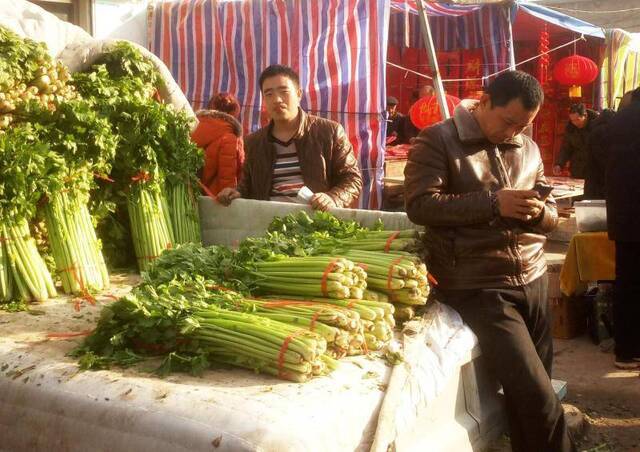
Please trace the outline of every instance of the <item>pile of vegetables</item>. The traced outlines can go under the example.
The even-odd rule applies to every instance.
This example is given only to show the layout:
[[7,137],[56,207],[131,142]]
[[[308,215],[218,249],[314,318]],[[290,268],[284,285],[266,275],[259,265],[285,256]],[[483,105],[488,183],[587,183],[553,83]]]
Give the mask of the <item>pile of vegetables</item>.
[[[22,38],[0,27],[0,50],[4,56],[0,63],[0,144],[2,153],[0,203],[2,207],[3,250],[0,268],[3,289],[0,299],[7,301],[14,299],[42,301],[56,294],[53,279],[40,254],[31,233],[30,225],[36,222],[37,207],[43,208],[49,247],[65,292],[77,294],[87,293],[88,289],[101,290],[108,286],[108,275],[86,204],[94,171],[104,171],[115,149],[115,140],[106,121],[96,115],[89,104],[78,96],[74,87],[68,84],[70,76],[63,64],[53,62],[47,53],[44,44]],[[10,279],[6,267],[12,268]]]
[[73,82],[78,92],[93,104],[103,118],[107,118],[119,140],[117,151],[110,177],[115,186],[103,204],[110,204],[111,213],[126,205],[130,226],[131,236],[138,266],[143,272],[164,250],[183,243],[200,243],[200,229],[194,185],[197,171],[202,163],[202,151],[189,140],[191,121],[184,113],[174,110],[172,106],[156,101],[158,91],[162,86],[162,80],[154,65],[129,43],[118,43],[85,73],[75,74]]
[[88,72],[71,75],[64,65],[51,59],[44,44],[21,37],[0,26],[0,146],[0,301],[43,301],[56,294],[55,281],[60,280],[63,292],[88,297],[109,287],[109,276],[96,224],[104,235],[112,263],[129,264],[118,260],[129,249],[135,249],[138,267],[143,269],[164,250],[181,243],[200,243],[200,231],[194,183],[202,158],[201,152],[190,140],[191,119],[160,101],[156,94],[163,84],[156,67],[129,43],[116,43]]
[[38,142],[36,133],[29,124],[19,127],[13,127],[0,135],[0,301],[5,302],[15,300],[32,301],[43,301],[56,295],[53,279],[39,252],[29,227],[29,222],[35,215],[36,208],[47,189],[58,177],[64,162],[44,144]]
[[[83,368],[100,368],[111,365],[126,365],[145,359],[162,359],[159,371],[166,372],[185,370],[197,373],[216,363],[231,364],[299,382],[327,373],[336,367],[336,359],[381,350],[392,340],[396,317],[405,321],[414,315],[413,306],[425,304],[428,288],[425,266],[417,256],[405,251],[387,251],[346,250],[343,245],[334,255],[326,255],[328,243],[323,235],[332,230],[331,246],[336,246],[336,240],[349,240],[348,234],[361,237],[370,231],[360,226],[340,220],[327,213],[316,213],[313,219],[302,213],[273,221],[281,225],[286,223],[291,229],[269,232],[265,237],[245,239],[236,250],[221,246],[204,247],[194,244],[186,244],[164,252],[143,275],[142,283],[132,294],[105,308],[95,331],[76,352]],[[301,232],[316,220],[330,226],[325,230],[315,224],[312,232]],[[378,233],[386,241],[396,233]],[[417,242],[415,234],[406,232],[406,238]],[[297,217],[304,224],[296,228]]]

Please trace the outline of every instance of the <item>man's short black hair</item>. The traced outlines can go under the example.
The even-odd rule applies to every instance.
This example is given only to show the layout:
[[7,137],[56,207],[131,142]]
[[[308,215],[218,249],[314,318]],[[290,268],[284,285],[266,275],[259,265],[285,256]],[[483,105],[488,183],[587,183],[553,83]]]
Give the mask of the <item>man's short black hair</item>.
[[269,78],[280,75],[284,76],[288,78],[295,84],[296,88],[300,89],[300,83],[299,76],[292,68],[282,65],[276,64],[270,66],[263,70],[259,78],[259,82],[260,90],[262,90],[263,84],[266,79]]
[[570,106],[569,110],[569,114],[577,114],[580,116],[585,116],[587,112],[585,105],[582,103],[575,103]]
[[543,91],[540,84],[533,76],[521,71],[508,71],[497,76],[489,85],[485,91],[490,97],[492,107],[502,107],[506,105],[511,101],[515,99],[520,99],[524,108],[529,111],[534,110],[542,104],[544,99]]

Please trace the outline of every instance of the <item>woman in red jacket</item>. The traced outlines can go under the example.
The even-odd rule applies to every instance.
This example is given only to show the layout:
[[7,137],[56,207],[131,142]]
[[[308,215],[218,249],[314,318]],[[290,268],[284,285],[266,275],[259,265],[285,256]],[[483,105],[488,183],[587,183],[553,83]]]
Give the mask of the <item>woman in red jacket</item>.
[[215,195],[224,188],[230,187],[235,188],[238,183],[244,161],[244,153],[242,135],[242,128],[237,119],[240,107],[234,96],[228,93],[219,93],[211,99],[208,106],[210,110],[202,110],[197,113],[199,123],[192,135],[192,140],[200,147],[204,149],[205,161],[201,179],[202,183]]

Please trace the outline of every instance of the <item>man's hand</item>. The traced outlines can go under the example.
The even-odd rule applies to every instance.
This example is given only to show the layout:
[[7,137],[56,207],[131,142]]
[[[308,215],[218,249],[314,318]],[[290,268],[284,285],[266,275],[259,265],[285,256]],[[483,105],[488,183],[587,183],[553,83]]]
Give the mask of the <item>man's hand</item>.
[[225,188],[218,193],[217,199],[219,203],[225,206],[229,206],[233,200],[241,197],[241,195],[236,189],[227,187],[229,188]]
[[552,171],[554,176],[560,176],[562,172],[562,167],[561,167],[558,165],[554,165],[554,166]]
[[310,201],[312,208],[318,210],[327,211],[328,209],[336,207],[336,203],[334,201],[329,195],[325,193],[320,192],[314,194]]
[[500,216],[507,218],[512,218],[524,221],[530,221],[538,217],[542,212],[545,206],[544,201],[538,199],[538,193],[534,190],[502,189],[496,192]]

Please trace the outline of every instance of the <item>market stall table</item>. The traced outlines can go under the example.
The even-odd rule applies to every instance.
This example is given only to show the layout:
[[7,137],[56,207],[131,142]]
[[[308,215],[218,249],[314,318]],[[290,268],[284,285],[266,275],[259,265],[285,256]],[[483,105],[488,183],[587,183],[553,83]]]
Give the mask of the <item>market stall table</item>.
[[573,235],[560,275],[560,287],[563,294],[570,296],[583,293],[588,282],[606,281],[615,280],[615,246],[613,241],[609,240],[607,232],[586,232]]
[[[369,355],[343,360],[339,369],[330,375],[300,385],[241,369],[221,368],[206,371],[200,378],[178,373],[162,379],[149,373],[158,363],[146,363],[133,368],[82,372],[68,354],[94,326],[102,307],[113,301],[108,297],[99,297],[96,307],[87,305],[75,312],[72,299],[61,298],[33,307],[32,312],[0,313],[0,434],[3,450],[138,450],[171,451],[228,450],[293,451],[386,450],[392,443],[399,451],[441,445],[443,450],[466,450],[484,445],[503,430],[497,392],[481,390],[490,381],[476,359],[475,338],[454,313],[441,305],[433,305],[425,319],[414,324],[407,347],[407,357],[404,363],[393,367],[384,360]],[[116,282],[112,295],[121,296],[130,289],[133,279],[124,278]]]

